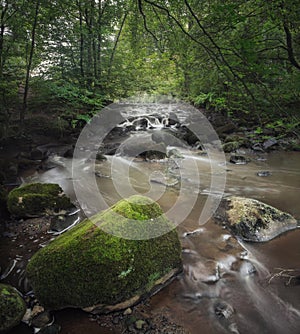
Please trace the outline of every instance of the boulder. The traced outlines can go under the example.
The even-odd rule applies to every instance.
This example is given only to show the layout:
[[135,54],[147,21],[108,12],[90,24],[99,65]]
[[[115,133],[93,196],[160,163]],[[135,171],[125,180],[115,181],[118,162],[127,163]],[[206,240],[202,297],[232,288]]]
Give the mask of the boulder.
[[224,224],[234,235],[243,240],[248,241],[261,242],[268,241],[276,237],[286,231],[297,228],[297,221],[294,217],[271,206],[257,200],[235,196],[223,199],[215,215],[217,222]]
[[[159,205],[148,198],[138,195],[120,201],[110,208],[82,222],[50,243],[44,248],[39,250],[31,259],[26,270],[29,281],[39,301],[46,307],[52,309],[60,309],[68,307],[78,307],[90,312],[98,313],[128,308],[146,296],[156,291],[158,287],[164,286],[182,268],[181,259],[181,248],[177,232],[173,225],[164,215]],[[164,230],[164,234],[155,238],[151,238],[151,233],[158,229]],[[119,237],[118,232],[122,234],[125,237]]]
[[126,141],[120,147],[119,151],[122,156],[136,157],[138,156],[150,159],[152,155],[154,159],[162,159],[166,157],[166,145],[163,143],[156,143],[151,140],[148,136],[138,136]]
[[0,284],[0,331],[6,331],[14,327],[19,324],[23,317],[26,311],[26,306],[24,301],[16,289],[11,286],[4,284]]
[[227,142],[222,145],[223,149],[225,153],[230,153],[235,151],[241,147],[242,146],[240,142],[236,141],[231,141],[233,142]]
[[62,189],[59,185],[55,184],[47,183],[30,183],[14,189],[8,194],[8,198],[7,203],[10,213],[18,217],[36,217],[41,216],[47,212],[45,211],[56,211],[69,209],[72,205],[69,198],[65,195]]

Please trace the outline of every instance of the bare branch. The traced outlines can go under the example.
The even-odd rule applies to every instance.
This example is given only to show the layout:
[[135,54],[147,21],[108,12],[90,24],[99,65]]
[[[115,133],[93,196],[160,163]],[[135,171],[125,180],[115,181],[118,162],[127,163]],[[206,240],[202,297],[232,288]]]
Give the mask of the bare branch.
[[278,278],[283,278],[287,279],[285,283],[286,286],[290,285],[293,280],[300,280],[300,270],[294,269],[274,268],[279,272],[270,275],[268,282],[269,285],[271,283],[273,279]]

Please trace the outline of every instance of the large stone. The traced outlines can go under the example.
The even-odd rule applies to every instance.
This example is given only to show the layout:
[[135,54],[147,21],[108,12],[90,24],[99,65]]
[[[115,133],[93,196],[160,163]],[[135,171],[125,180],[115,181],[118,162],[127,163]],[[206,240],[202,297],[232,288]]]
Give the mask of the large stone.
[[30,183],[14,189],[8,194],[8,198],[7,203],[10,213],[18,217],[35,217],[40,216],[46,213],[46,211],[54,211],[65,210],[71,207],[72,205],[68,197],[64,193],[60,186],[56,184],[46,183]]
[[257,200],[235,196],[223,199],[215,215],[216,220],[224,225],[236,236],[246,241],[254,241],[259,242],[268,241],[289,230],[297,228],[297,221],[294,217],[271,206]]
[[19,324],[23,317],[26,311],[26,307],[25,303],[16,289],[11,286],[3,284],[0,284],[0,331],[6,331],[10,329]]
[[[34,255],[27,266],[27,276],[40,302],[46,307],[52,309],[61,309],[67,307],[79,307],[91,312],[102,312],[128,308],[146,295],[153,292],[158,286],[162,286],[181,269],[181,248],[177,232],[173,225],[164,215],[159,205],[148,198],[141,196],[133,196],[126,200],[122,200],[110,208],[82,222],[53,241]],[[159,229],[166,233],[155,238],[151,238],[151,233]],[[119,237],[117,233],[124,234],[124,238]]]

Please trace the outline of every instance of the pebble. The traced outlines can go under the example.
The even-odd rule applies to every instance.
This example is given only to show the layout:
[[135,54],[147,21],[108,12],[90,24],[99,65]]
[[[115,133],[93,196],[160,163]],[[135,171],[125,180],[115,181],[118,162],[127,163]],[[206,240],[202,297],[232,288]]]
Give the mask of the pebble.
[[136,329],[141,330],[142,330],[144,326],[146,323],[144,320],[137,320],[135,323],[135,325]]
[[262,177],[267,177],[272,175],[273,174],[269,171],[258,171],[257,174],[257,176]]
[[123,315],[126,315],[124,316],[132,314],[132,309],[131,308],[127,308],[124,312]]

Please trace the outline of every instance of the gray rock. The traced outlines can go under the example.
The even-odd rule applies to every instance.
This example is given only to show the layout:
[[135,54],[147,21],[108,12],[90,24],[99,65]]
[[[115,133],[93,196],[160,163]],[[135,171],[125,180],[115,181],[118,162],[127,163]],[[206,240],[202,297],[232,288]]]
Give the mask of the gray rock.
[[273,147],[273,146],[278,144],[278,142],[275,138],[271,138],[267,140],[263,143],[263,148],[266,149]]
[[52,318],[51,314],[49,312],[45,311],[37,315],[32,319],[31,324],[34,327],[38,328],[42,328],[44,327],[51,322]]
[[247,164],[248,163],[248,159],[246,157],[239,155],[232,155],[230,158],[230,163],[241,165]]
[[217,317],[228,319],[234,314],[234,309],[230,304],[226,302],[221,300],[222,301],[217,301],[214,305],[214,310]]
[[41,334],[58,334],[60,332],[61,328],[61,326],[57,324],[53,324],[49,326],[47,326],[41,329],[38,333]]
[[262,177],[267,177],[272,175],[273,174],[269,171],[258,171],[257,174],[257,176]]
[[172,133],[165,131],[155,131],[154,133],[153,131],[151,138],[155,143],[159,144],[163,144],[166,146],[170,146],[183,147],[185,146],[183,142],[172,134]]
[[242,197],[232,196],[233,197],[226,198],[222,200],[218,209],[215,215],[217,222],[223,224],[236,236],[246,241],[254,241],[259,242],[268,241],[286,231],[297,228],[297,221],[294,217],[271,206],[256,200]]

